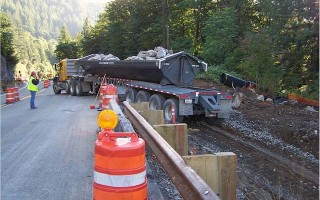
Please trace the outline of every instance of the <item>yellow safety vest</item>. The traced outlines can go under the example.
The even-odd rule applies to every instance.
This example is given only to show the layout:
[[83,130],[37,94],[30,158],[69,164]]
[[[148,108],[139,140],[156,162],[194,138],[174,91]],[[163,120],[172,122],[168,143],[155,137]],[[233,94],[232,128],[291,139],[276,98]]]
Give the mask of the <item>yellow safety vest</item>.
[[32,77],[31,77],[28,82],[28,85],[27,89],[31,91],[38,91],[38,86],[33,84],[32,81],[33,80],[35,79]]

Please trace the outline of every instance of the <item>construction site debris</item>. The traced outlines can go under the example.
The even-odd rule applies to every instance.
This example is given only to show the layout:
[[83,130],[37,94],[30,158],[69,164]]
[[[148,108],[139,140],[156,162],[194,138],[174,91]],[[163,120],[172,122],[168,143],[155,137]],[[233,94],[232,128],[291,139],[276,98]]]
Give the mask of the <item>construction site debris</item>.
[[233,94],[232,106],[233,108],[237,108],[241,105],[241,101],[245,98],[245,95],[242,93],[237,93]]
[[271,103],[273,103],[273,100],[270,98],[268,98],[264,101]]
[[257,99],[260,101],[264,101],[264,96],[263,95],[259,95],[258,97],[257,95]]
[[310,106],[307,106],[306,109],[307,111],[316,112],[320,112],[316,110],[315,111],[314,107]]
[[231,75],[230,74],[222,73],[220,77],[220,83],[221,83],[227,86],[235,88],[236,87],[248,87],[252,89],[254,88],[256,84],[250,81],[246,81]]

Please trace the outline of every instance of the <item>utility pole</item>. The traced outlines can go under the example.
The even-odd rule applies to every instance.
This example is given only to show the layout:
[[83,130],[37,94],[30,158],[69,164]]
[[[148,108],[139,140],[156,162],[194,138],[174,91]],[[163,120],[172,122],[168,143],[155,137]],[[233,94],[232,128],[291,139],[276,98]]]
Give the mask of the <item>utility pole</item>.
[[169,49],[169,28],[168,24],[169,18],[169,9],[168,0],[162,0],[162,5],[163,3],[162,7],[163,21],[163,47],[167,49]]

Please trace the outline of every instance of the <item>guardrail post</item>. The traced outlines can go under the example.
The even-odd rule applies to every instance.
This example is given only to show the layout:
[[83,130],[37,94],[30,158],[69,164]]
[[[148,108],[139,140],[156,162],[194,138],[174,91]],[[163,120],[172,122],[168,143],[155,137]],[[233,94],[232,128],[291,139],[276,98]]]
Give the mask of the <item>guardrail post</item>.
[[149,103],[147,102],[142,102],[138,103],[135,103],[131,104],[132,107],[139,112],[149,110]]
[[160,125],[155,125],[153,126],[154,128],[166,141],[180,156],[188,155],[188,147],[187,128],[187,124],[164,124]]
[[[175,124],[174,125],[175,121],[171,122],[174,124],[164,124],[163,114],[163,110],[152,110],[154,111],[149,110],[149,103],[147,102],[143,102],[139,103],[131,104],[133,108],[137,110],[142,117],[151,125],[152,125],[157,132],[167,141],[174,150],[178,152],[178,154],[182,156],[187,155],[188,155],[188,149],[187,128],[187,124]],[[173,112],[174,114],[174,109]]]
[[139,102],[141,103],[136,103],[132,104],[132,107],[138,111],[140,115],[142,115],[149,124],[154,125],[164,124],[163,113],[163,111],[161,110],[149,110],[149,103],[147,102]]
[[164,124],[163,113],[163,111],[161,110],[147,110],[139,112],[146,121],[148,121],[149,124],[154,125]]
[[214,155],[210,154],[203,155],[187,156],[183,156],[183,157],[187,164],[193,168],[199,175],[201,177],[202,177],[215,193],[217,193],[222,200],[236,200],[237,173],[237,158],[235,153],[229,152],[219,152]]

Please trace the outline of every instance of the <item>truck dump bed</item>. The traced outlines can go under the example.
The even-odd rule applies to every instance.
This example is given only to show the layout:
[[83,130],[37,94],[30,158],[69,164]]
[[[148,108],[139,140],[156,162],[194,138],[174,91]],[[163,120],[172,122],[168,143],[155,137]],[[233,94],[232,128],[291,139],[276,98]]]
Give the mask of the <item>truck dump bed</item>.
[[191,85],[193,81],[197,75],[200,70],[207,71],[207,64],[197,58],[186,52],[180,52],[165,57],[160,59],[152,60],[125,60],[115,61],[93,60],[89,60],[96,55],[91,55],[81,58],[77,60],[77,64],[81,66],[85,70],[84,75],[89,74],[108,77],[125,79],[129,79],[149,82],[158,83],[162,85],[170,85],[183,86],[183,87]]

